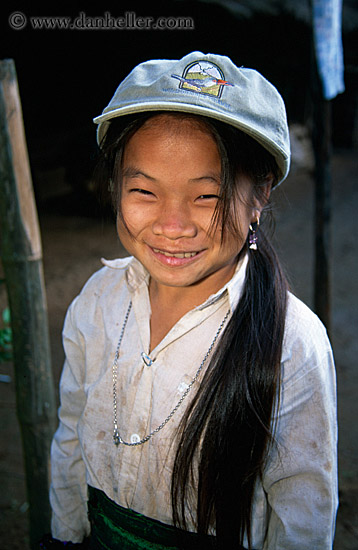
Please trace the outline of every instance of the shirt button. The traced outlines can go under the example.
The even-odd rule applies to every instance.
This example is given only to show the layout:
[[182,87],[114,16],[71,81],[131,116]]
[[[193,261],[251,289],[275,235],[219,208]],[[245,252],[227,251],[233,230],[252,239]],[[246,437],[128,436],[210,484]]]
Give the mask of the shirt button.
[[190,386],[184,382],[181,382],[178,387],[178,391],[181,393],[184,393],[187,389]]
[[130,438],[131,443],[138,443],[140,440],[140,436],[137,434],[132,434]]

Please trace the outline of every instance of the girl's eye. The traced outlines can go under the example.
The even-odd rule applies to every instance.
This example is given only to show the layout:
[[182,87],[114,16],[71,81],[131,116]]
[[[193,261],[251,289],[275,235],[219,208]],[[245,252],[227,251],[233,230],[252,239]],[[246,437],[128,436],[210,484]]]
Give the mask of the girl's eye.
[[153,193],[145,189],[138,188],[134,188],[130,190],[130,193],[137,193],[144,196],[154,196]]
[[205,195],[200,195],[198,198],[198,200],[218,200],[220,197],[218,195],[212,194],[209,194]]

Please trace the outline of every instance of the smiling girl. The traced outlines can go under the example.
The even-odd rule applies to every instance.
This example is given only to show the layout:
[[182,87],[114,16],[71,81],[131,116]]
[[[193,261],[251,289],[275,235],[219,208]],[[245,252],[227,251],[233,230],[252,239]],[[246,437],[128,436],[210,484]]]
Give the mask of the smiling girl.
[[119,87],[107,108],[95,121],[99,124],[98,137],[102,152],[96,175],[102,187],[111,189],[119,236],[129,255],[126,259],[104,262],[69,308],[64,328],[65,364],[61,380],[60,424],[53,441],[51,501],[53,512],[51,547],[78,544],[103,549],[225,548],[304,550],[332,548],[337,503],[335,377],[331,349],[324,327],[313,313],[289,292],[279,262],[259,222],[273,188],[287,176],[290,156],[286,116],[283,102],[276,89],[254,70],[238,68],[226,57],[195,52],[178,61],[154,60],[138,65]]

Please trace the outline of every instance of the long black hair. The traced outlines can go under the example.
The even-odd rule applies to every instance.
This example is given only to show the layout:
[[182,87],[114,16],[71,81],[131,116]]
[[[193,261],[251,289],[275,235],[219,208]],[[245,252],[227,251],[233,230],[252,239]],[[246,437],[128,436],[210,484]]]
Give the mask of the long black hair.
[[[181,421],[173,468],[171,494],[174,524],[184,529],[188,528],[186,515],[194,490],[196,507],[192,513],[197,532],[204,535],[215,530],[218,548],[231,548],[243,543],[245,535],[251,550],[252,510],[256,483],[262,477],[268,454],[274,442],[274,414],[279,402],[280,386],[280,363],[286,311],[287,283],[276,255],[268,239],[260,228],[257,250],[251,250],[246,242],[240,254],[249,254],[243,293],[224,331],[201,382],[200,387],[187,408]],[[252,204],[267,204],[266,192],[268,181],[275,183],[279,175],[277,164],[271,154],[249,136],[230,126],[208,118],[170,112],[167,116],[187,118],[205,128],[217,143],[222,162],[222,182],[220,196],[212,225],[221,224],[223,239],[228,231],[239,236],[239,230],[233,207],[235,197],[240,191],[240,174],[249,177],[253,184]],[[120,194],[121,160],[125,146],[132,135],[157,112],[114,119],[110,124],[102,148],[103,152],[97,170],[97,180],[103,190],[111,181],[111,194],[115,210],[121,217]]]

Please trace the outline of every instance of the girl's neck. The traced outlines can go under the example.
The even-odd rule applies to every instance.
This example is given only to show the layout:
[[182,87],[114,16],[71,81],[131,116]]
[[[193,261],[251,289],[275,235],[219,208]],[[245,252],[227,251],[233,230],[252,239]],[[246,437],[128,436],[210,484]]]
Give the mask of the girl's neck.
[[172,308],[176,307],[180,309],[186,309],[189,311],[204,301],[210,295],[195,286],[191,287],[173,287],[161,285],[158,285],[151,279],[149,287],[149,293],[152,309],[156,307],[163,309]]
[[202,302],[197,296],[195,299],[195,293],[188,292],[187,289],[172,287],[159,287],[151,282],[149,289],[151,308],[150,333],[150,350],[154,349],[177,322],[187,313]]
[[177,322],[187,313],[204,302],[213,294],[222,288],[223,285],[230,280],[234,272],[236,265],[232,269],[225,279],[213,286],[211,281],[201,281],[199,284],[186,287],[173,287],[159,284],[151,278],[149,285],[149,293],[151,308],[151,312],[150,329],[151,333],[150,344],[150,350],[154,349]]

